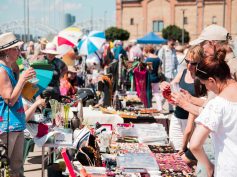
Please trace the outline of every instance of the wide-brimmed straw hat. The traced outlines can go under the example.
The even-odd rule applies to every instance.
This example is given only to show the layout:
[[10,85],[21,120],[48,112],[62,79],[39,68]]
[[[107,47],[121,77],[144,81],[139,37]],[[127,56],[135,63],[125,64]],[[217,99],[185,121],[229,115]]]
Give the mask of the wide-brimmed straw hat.
[[3,51],[17,46],[21,46],[23,43],[23,42],[18,40],[15,35],[11,32],[6,33],[2,34],[0,36],[0,51]]
[[47,42],[45,49],[40,51],[43,53],[57,55],[60,53],[57,51],[57,47],[56,44],[49,42],[48,44]]

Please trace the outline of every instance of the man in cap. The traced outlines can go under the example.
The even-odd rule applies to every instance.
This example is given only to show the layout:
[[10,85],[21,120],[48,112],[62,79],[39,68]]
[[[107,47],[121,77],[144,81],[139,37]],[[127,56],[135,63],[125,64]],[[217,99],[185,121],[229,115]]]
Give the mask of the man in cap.
[[[227,50],[226,58],[225,58],[228,65],[229,65],[231,72],[232,75],[236,77],[237,65],[237,59],[235,58],[231,48],[229,44],[228,43],[229,38],[230,40],[230,36],[227,30],[221,26],[217,25],[210,25],[203,30],[198,38],[190,42],[189,44],[193,46],[196,45],[201,45],[203,48],[205,55],[212,55],[214,54],[214,50],[212,46],[214,44],[218,44],[224,46]],[[210,96],[206,102],[204,99],[202,99],[194,97],[190,97],[186,100],[185,97],[179,97],[179,99],[176,95],[177,104],[184,109],[192,113],[192,114],[199,115],[200,111],[204,108],[203,107],[209,100],[215,96],[211,92]]]
[[230,41],[231,37],[227,30],[221,26],[213,24],[207,27],[202,31],[200,35],[197,39],[190,42],[190,45],[198,45],[200,44],[203,48],[205,55],[213,55],[214,53],[214,51],[212,47],[210,47],[214,44],[219,44],[219,45],[224,47],[226,50],[227,51],[225,60],[230,68],[231,73],[234,79],[237,80],[237,59],[234,55],[233,50],[230,44],[229,43],[229,39]]

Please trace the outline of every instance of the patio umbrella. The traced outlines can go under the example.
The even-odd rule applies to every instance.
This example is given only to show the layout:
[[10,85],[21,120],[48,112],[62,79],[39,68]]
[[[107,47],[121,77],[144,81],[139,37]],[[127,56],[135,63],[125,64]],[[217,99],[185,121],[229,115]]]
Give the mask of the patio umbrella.
[[81,39],[83,34],[79,28],[75,27],[69,27],[59,32],[57,36],[53,40],[56,44],[61,55],[62,54],[66,54],[66,53],[77,45],[79,40]]
[[78,47],[79,54],[84,55],[89,55],[96,52],[97,51],[101,48],[105,41],[105,33],[101,31],[93,31],[86,35],[85,35],[79,43],[77,47]]
[[33,67],[36,73],[36,77],[39,81],[38,80],[37,86],[39,89],[35,95],[34,95],[35,97],[41,94],[47,87],[51,81],[52,79],[53,73],[53,69],[52,65],[45,63],[34,63],[30,66]]

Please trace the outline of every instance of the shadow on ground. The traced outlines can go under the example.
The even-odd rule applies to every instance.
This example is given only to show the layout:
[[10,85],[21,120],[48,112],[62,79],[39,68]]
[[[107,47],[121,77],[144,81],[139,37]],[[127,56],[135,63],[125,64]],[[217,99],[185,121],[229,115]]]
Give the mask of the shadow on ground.
[[42,156],[40,155],[38,156],[28,157],[28,160],[27,161],[32,164],[41,164],[42,162]]

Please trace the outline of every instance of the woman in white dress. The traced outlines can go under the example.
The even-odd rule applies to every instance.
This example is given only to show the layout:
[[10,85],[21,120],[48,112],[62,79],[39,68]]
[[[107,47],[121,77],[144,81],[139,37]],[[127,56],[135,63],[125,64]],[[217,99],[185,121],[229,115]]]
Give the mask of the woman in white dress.
[[[196,72],[196,76],[200,79],[201,83],[205,84],[207,89],[214,92],[217,96],[208,103],[195,121],[197,125],[191,139],[190,144],[190,148],[193,153],[200,163],[204,165],[206,169],[208,177],[214,176],[221,177],[236,177],[237,175],[237,104],[237,82],[232,79],[229,68],[225,61],[224,62],[226,52],[223,48],[219,48],[215,45],[213,45],[214,51],[217,51],[213,55],[207,56],[197,65]],[[208,159],[202,147],[209,134],[211,134],[213,141],[215,153],[215,164],[212,164]]]

